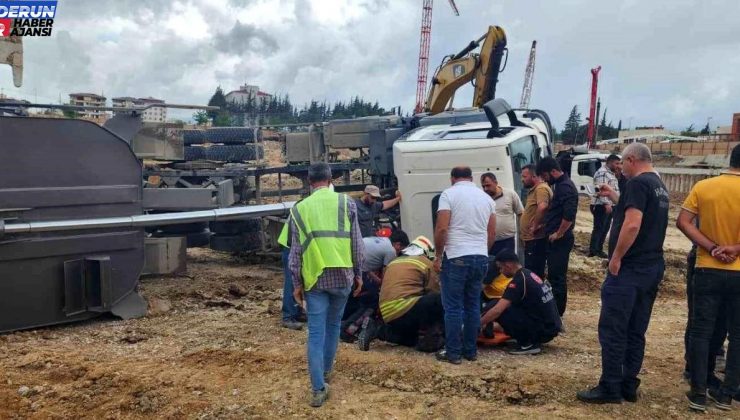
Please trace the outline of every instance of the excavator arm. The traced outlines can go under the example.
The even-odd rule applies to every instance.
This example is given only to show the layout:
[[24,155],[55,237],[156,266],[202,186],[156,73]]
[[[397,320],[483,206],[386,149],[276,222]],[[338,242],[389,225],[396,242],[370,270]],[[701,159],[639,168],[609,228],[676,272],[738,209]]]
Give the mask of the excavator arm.
[[[13,80],[16,87],[22,86],[23,54],[22,41],[20,36],[10,36],[8,37],[0,37],[0,64],[9,64],[12,68]],[[4,25],[1,22],[0,25]]]
[[[425,106],[427,112],[434,114],[444,111],[447,105],[454,96],[457,89],[469,82],[474,81],[475,87],[473,102],[473,107],[480,107],[495,96],[495,90],[506,44],[506,37],[503,29],[497,26],[490,26],[487,33],[476,41],[472,41],[466,48],[453,56],[448,56],[432,78],[432,85]],[[473,50],[480,46],[482,41],[482,46],[479,54],[470,54]]]

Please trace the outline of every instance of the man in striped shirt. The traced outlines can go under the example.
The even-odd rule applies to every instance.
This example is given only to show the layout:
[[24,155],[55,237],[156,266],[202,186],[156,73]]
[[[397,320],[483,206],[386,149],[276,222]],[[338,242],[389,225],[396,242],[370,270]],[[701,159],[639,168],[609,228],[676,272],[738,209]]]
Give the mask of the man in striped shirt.
[[[591,257],[597,256],[601,258],[608,258],[602,249],[611,224],[613,209],[616,203],[612,202],[610,198],[601,196],[600,197],[597,190],[591,201],[590,210],[593,216],[593,225],[588,256]],[[613,153],[607,157],[606,163],[599,168],[594,175],[593,181],[595,189],[604,184],[608,185],[619,195],[619,183],[616,174],[619,170],[621,163],[621,158]]]

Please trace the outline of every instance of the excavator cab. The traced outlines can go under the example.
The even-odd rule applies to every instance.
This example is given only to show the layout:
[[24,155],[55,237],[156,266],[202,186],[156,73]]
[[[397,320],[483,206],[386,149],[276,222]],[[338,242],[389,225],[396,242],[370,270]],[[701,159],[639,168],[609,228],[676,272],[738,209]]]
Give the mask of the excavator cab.
[[[474,88],[473,107],[479,108],[494,98],[499,73],[503,70],[502,65],[507,42],[504,30],[498,26],[489,26],[487,33],[477,40],[472,42],[457,54],[445,57],[442,63],[435,73],[425,106],[425,111],[433,115],[444,111],[454,98],[455,91],[468,82],[473,82]],[[480,53],[470,53],[480,46]]]

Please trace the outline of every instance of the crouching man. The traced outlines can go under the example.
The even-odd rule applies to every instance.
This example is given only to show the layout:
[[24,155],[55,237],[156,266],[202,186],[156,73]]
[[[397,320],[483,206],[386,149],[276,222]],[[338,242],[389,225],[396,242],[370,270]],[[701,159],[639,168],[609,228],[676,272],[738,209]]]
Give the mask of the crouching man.
[[506,249],[497,254],[496,262],[502,274],[512,278],[505,290],[502,297],[496,302],[492,302],[484,310],[481,319],[481,324],[484,329],[487,324],[494,322],[494,331],[505,333],[515,339],[519,347],[509,353],[516,355],[538,354],[542,351],[540,345],[549,342],[559,334],[562,325],[549,283],[541,279],[531,271],[523,268],[516,254],[512,250]]
[[[407,346],[430,352],[438,350],[442,345],[444,314],[440,293],[438,276],[433,267],[434,248],[430,240],[420,235],[409,246],[402,250],[400,256],[387,265],[380,292],[380,312],[385,325],[371,319],[367,321],[359,335],[358,342],[360,350],[367,351],[373,339],[378,338],[385,341]],[[424,335],[424,343],[420,343],[420,333]]]

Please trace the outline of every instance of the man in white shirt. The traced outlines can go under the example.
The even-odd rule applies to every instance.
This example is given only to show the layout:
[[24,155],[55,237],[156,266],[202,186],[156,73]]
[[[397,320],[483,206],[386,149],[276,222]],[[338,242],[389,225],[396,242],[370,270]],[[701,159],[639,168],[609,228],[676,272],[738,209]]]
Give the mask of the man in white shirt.
[[454,167],[451,172],[452,187],[445,190],[440,196],[435,229],[435,245],[436,251],[435,270],[442,272],[440,277],[443,306],[445,311],[445,349],[436,354],[439,360],[459,365],[463,357],[471,361],[477,360],[477,348],[476,341],[480,324],[480,297],[483,279],[488,269],[488,251],[494,243],[496,232],[495,204],[492,198],[472,182],[472,171],[470,167]]
[[510,189],[501,187],[498,183],[495,174],[488,172],[481,175],[481,186],[486,193],[494,200],[496,212],[496,234],[494,246],[489,250],[489,255],[497,255],[501,250],[506,249],[515,250],[515,246],[518,217],[523,213],[523,206],[520,198],[516,192]]

